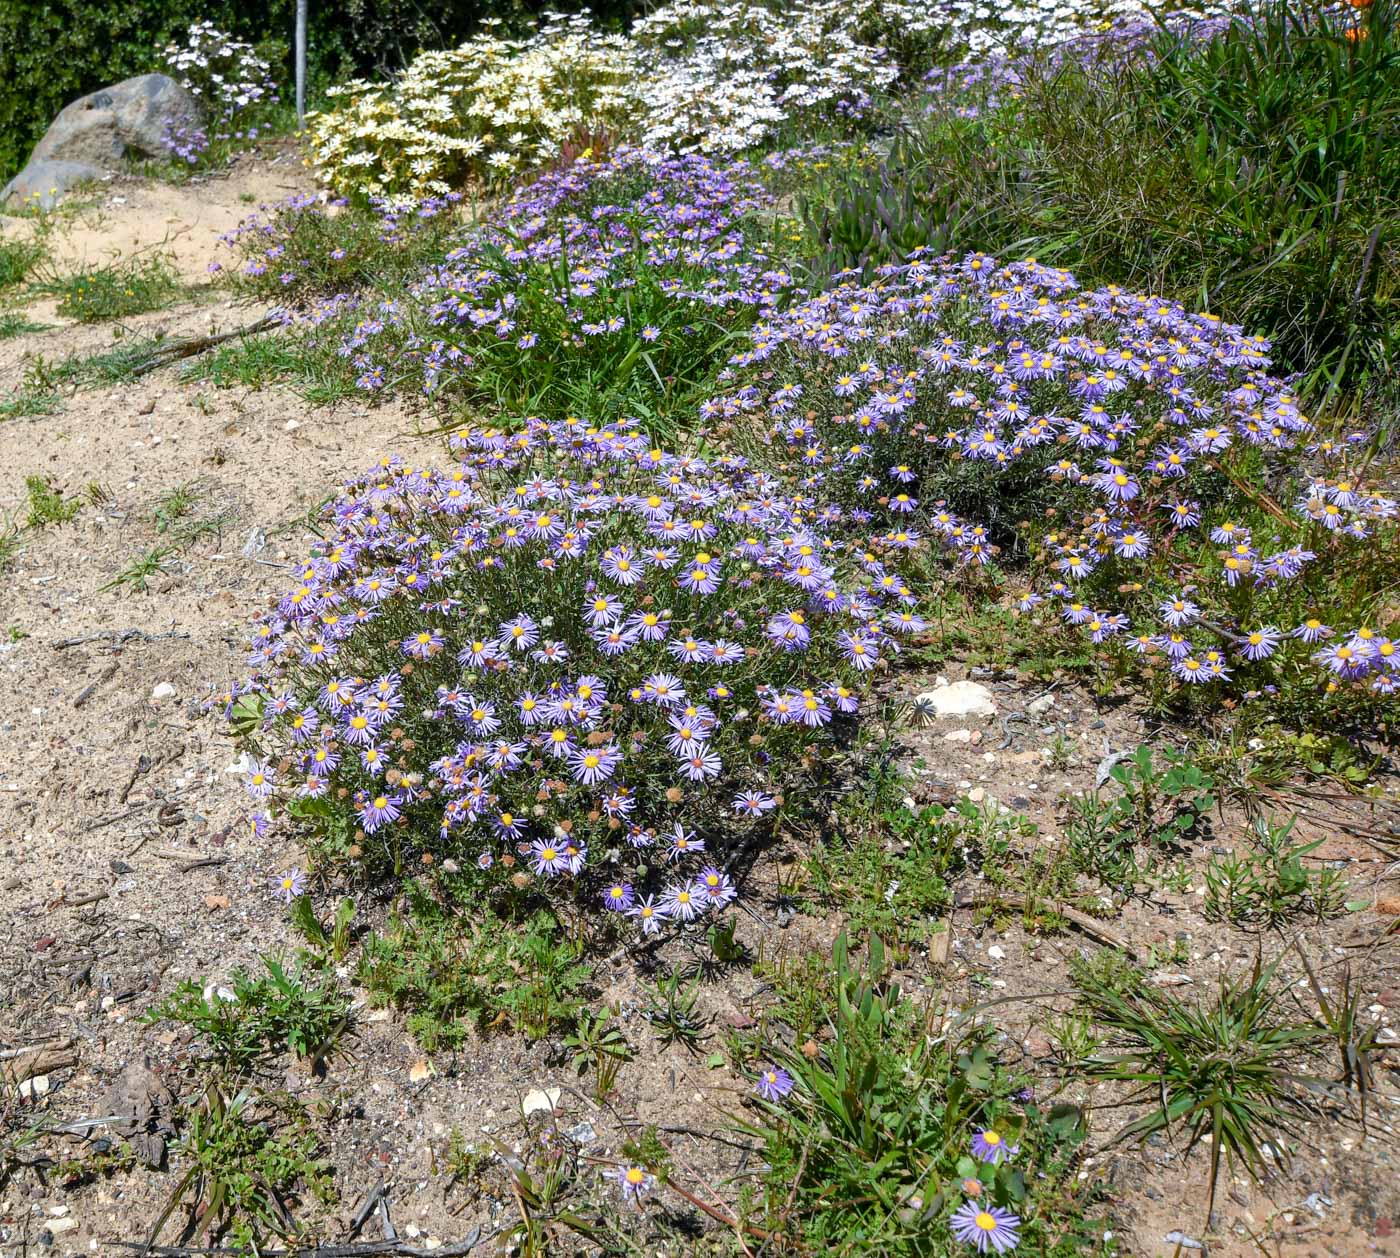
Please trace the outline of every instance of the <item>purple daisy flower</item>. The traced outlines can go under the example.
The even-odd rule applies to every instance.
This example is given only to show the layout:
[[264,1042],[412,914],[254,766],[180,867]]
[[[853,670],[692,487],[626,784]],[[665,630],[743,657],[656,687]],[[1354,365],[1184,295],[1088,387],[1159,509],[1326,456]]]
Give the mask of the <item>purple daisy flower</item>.
[[530,846],[531,860],[536,873],[542,874],[546,873],[555,874],[566,872],[569,864],[569,856],[565,844],[550,840],[535,839]]
[[606,1169],[602,1175],[617,1184],[619,1192],[625,1202],[640,1206],[641,1199],[655,1187],[656,1179],[640,1166],[624,1165]]
[[764,1100],[775,1103],[783,1101],[793,1090],[795,1081],[789,1072],[780,1067],[770,1064],[761,1071],[755,1085],[755,1092]]
[[372,834],[384,826],[398,819],[401,814],[398,800],[395,796],[383,794],[371,797],[367,796],[359,803],[357,810],[363,826],[367,834]]
[[958,1240],[974,1246],[977,1252],[1003,1254],[1015,1248],[1019,1242],[1020,1217],[996,1206],[979,1204],[976,1200],[965,1202],[950,1218],[951,1231]]
[[986,1128],[976,1132],[972,1142],[972,1154],[978,1160],[986,1163],[997,1164],[1017,1153],[1019,1146],[1009,1143],[1003,1135],[994,1129]]
[[293,868],[279,875],[273,876],[270,881],[274,893],[288,905],[304,892],[306,880],[304,872],[298,868]]
[[647,896],[632,908],[629,914],[638,920],[644,935],[653,936],[659,933],[662,925],[670,916],[664,904],[657,905],[653,896]]
[[612,744],[604,746],[575,749],[568,754],[569,769],[576,780],[585,785],[592,786],[611,778],[622,761],[622,754],[619,748]]
[[764,792],[754,791],[744,791],[735,796],[732,805],[736,813],[742,816],[758,817],[776,808],[776,801],[772,796]]
[[625,882],[612,884],[604,890],[602,897],[604,907],[610,911],[622,913],[631,913],[635,903],[635,896],[632,886]]

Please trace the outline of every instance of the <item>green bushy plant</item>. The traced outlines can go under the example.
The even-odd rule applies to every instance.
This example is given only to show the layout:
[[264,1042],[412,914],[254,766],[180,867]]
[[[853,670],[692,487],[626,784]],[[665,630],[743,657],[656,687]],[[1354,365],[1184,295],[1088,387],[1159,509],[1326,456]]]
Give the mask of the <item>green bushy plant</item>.
[[844,934],[834,944],[829,974],[828,1030],[817,1052],[777,1050],[760,1071],[756,1118],[743,1129],[762,1142],[766,1169],[758,1219],[780,1235],[839,1254],[943,1255],[962,1252],[960,1218],[972,1237],[999,1224],[998,1237],[1055,1254],[1094,1252],[1098,1246],[1078,1224],[1084,1205],[1069,1190],[1075,1150],[1084,1137],[1083,1114],[1073,1105],[1042,1107],[1023,1093],[995,1058],[990,1029],[959,1026],[934,1036],[924,1023],[939,1011],[918,1009],[890,977],[879,937],[873,938],[865,961],[853,957]]
[[181,287],[177,276],[167,259],[158,256],[138,257],[51,279],[35,286],[37,290],[57,297],[57,313],[84,323],[126,318],[164,307],[178,295]]
[[174,1165],[184,1172],[151,1231],[147,1243],[154,1244],[171,1215],[184,1203],[188,1217],[183,1234],[186,1239],[227,1236],[238,1246],[261,1248],[269,1237],[294,1238],[302,1231],[290,1208],[306,1195],[326,1206],[333,1204],[334,1182],[329,1160],[304,1110],[290,1096],[246,1088],[231,1097],[215,1082],[189,1116],[188,1126],[173,1154]]
[[376,1000],[406,1010],[408,1028],[428,1051],[460,1047],[472,1030],[516,1030],[534,1040],[576,1026],[592,976],[576,939],[561,935],[560,922],[543,910],[521,921],[481,916],[477,909],[461,917],[416,883],[409,886],[408,909],[366,940],[359,968],[360,979]]
[[453,209],[459,197],[422,203],[406,211],[383,206],[376,209],[339,202],[327,205],[313,196],[299,195],[272,206],[264,206],[220,239],[239,261],[228,273],[228,281],[241,293],[294,306],[339,297],[370,288],[396,299],[429,267],[442,262],[459,223]]
[[726,905],[736,893],[722,866],[724,851],[777,807],[780,793],[817,774],[858,708],[857,689],[914,627],[906,607],[915,598],[902,576],[908,548],[805,496],[798,506],[785,495],[804,486],[797,473],[750,472],[744,460],[722,455],[714,463],[654,448],[628,424],[595,430],[570,419],[551,425],[534,420],[512,437],[495,430],[465,430],[452,438],[462,462],[439,474],[387,460],[330,509],[337,528],[255,635],[256,678],[230,695],[229,713],[251,754],[246,781],[254,802],[302,825],[319,860],[354,863],[367,874],[400,874],[413,857],[462,861],[485,893],[523,884],[568,904],[578,894],[654,933],[668,918],[687,925]]
[[220,1064],[242,1072],[263,1056],[286,1050],[301,1058],[323,1058],[333,1051],[344,1036],[349,1025],[349,1000],[332,979],[311,972],[299,964],[289,966],[274,956],[262,959],[266,973],[257,976],[237,970],[226,984],[211,983],[204,987],[192,980],[183,981],[174,992],[144,1015],[145,1022],[171,1021],[186,1024],[206,1039],[213,1058]]
[[1085,1000],[1111,1041],[1085,1064],[1093,1077],[1137,1086],[1148,1111],[1122,1128],[1116,1139],[1144,1139],[1153,1133],[1185,1130],[1188,1153],[1207,1138],[1210,1150],[1210,1194],[1206,1214],[1212,1212],[1221,1163],[1240,1167],[1257,1178],[1285,1159],[1284,1140],[1310,1112],[1302,1066],[1320,1039],[1317,1026],[1289,1020],[1282,1006],[1285,989],[1274,981],[1279,963],[1266,966],[1260,960],[1245,974],[1221,980],[1215,995],[1190,1004],[1168,993],[1140,986],[1124,993],[1093,982],[1082,991]]
[[[366,309],[356,304],[317,328],[324,350],[354,368],[357,385],[371,395],[396,390],[427,395],[441,410],[579,416],[600,423],[617,418],[638,418],[656,441],[671,444],[713,383],[727,350],[793,283],[790,273],[769,263],[764,241],[771,228],[756,212],[770,204],[750,171],[697,158],[664,160],[634,149],[605,160],[583,159],[520,190],[408,293]],[[259,272],[258,285],[273,287],[276,263],[253,257],[242,270]],[[275,249],[286,233],[272,233],[265,240]]]
[[1322,846],[1324,840],[1296,843],[1290,842],[1293,820],[1280,826],[1260,817],[1253,829],[1258,851],[1233,852],[1212,858],[1205,871],[1206,896],[1203,908],[1207,917],[1240,925],[1257,924],[1274,928],[1293,920],[1323,920],[1344,911],[1346,880],[1337,870],[1311,868],[1303,860]]

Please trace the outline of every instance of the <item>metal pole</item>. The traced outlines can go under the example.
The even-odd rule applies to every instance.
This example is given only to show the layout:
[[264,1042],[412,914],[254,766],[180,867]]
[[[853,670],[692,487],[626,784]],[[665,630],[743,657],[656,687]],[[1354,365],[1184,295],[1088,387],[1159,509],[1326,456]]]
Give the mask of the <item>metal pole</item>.
[[296,110],[298,130],[304,129],[304,115],[306,68],[306,43],[308,0],[296,0],[295,39]]

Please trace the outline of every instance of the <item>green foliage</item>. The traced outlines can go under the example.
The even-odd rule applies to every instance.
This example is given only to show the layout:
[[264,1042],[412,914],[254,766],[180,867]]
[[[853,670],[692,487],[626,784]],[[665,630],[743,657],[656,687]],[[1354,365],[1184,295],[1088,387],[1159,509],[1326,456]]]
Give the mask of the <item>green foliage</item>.
[[[0,291],[18,285],[27,279],[44,256],[45,250],[41,241],[33,238],[20,239],[0,238]],[[22,319],[21,315],[6,315],[6,319]]]
[[632,1050],[621,1030],[614,1024],[615,1010],[594,1014],[582,1011],[574,1030],[563,1038],[563,1047],[572,1053],[571,1064],[580,1077],[592,1067],[594,1074],[594,1097],[601,1105],[612,1092],[622,1065],[633,1058]]
[[291,920],[293,925],[316,951],[332,962],[338,964],[344,961],[348,954],[351,941],[351,928],[356,908],[355,901],[349,897],[342,897],[327,920],[323,921],[317,914],[309,896],[301,895],[294,900],[291,909]]
[[1081,988],[1082,997],[1111,1038],[1110,1050],[1089,1059],[1085,1067],[1092,1078],[1138,1086],[1137,1098],[1151,1107],[1117,1134],[1118,1141],[1185,1129],[1188,1154],[1204,1137],[1209,1137],[1211,1162],[1208,1213],[1213,1210],[1221,1156],[1258,1178],[1268,1170],[1269,1160],[1282,1161],[1284,1141],[1308,1109],[1301,1089],[1308,1079],[1297,1072],[1299,1059],[1314,1047],[1319,1035],[1317,1027],[1288,1020],[1280,1006],[1285,990],[1273,982],[1279,963],[1266,966],[1257,960],[1251,971],[1233,979],[1223,977],[1214,998],[1188,1005],[1171,994],[1142,986],[1125,993],[1097,983]]
[[303,400],[314,406],[328,406],[356,394],[355,377],[343,358],[337,354],[335,341],[284,330],[233,341],[197,358],[184,369],[181,378],[187,381],[207,381],[221,389],[240,387],[262,389],[275,382],[286,381]]
[[26,315],[17,312],[6,312],[0,315],[0,341],[45,330],[52,325],[33,322]]
[[123,589],[128,593],[148,593],[150,579],[167,572],[177,548],[167,545],[153,547],[132,560],[115,575],[113,579],[102,586],[101,590]]
[[233,974],[227,987],[212,984],[207,989],[187,979],[171,995],[142,1016],[147,1024],[168,1020],[188,1025],[206,1040],[213,1059],[222,1066],[242,1073],[266,1056],[288,1049],[300,1058],[323,1059],[335,1050],[349,1026],[349,1000],[331,978],[312,973],[298,963],[288,969],[280,959],[264,956],[265,974],[254,976],[240,970]]
[[55,364],[49,369],[52,384],[82,388],[115,383],[127,383],[137,378],[150,368],[152,361],[167,343],[163,333],[150,337],[129,337],[119,328],[120,342],[111,349],[84,356],[70,356]]
[[[978,204],[982,248],[1024,254],[1197,304],[1273,337],[1284,363],[1348,383],[1383,378],[1394,363],[1400,280],[1400,143],[1400,43],[1393,0],[1332,15],[1294,0],[1271,0],[1213,38],[1162,33],[1147,53],[1123,53],[1109,39],[1086,57],[1043,55],[1018,62],[1018,85],[998,102],[982,95],[971,119],[963,96],[955,93],[921,130],[917,148],[923,161],[941,169],[947,186]],[[1361,38],[1343,37],[1352,20],[1359,22]]]
[[1289,775],[1300,770],[1313,777],[1330,779],[1352,789],[1358,789],[1370,782],[1381,765],[1381,757],[1368,752],[1340,734],[1315,731],[1296,733],[1284,730],[1276,730],[1264,739],[1265,744],[1257,756],[1261,772],[1277,782],[1283,780]]
[[1213,857],[1205,871],[1206,897],[1202,908],[1207,918],[1228,921],[1237,926],[1258,925],[1275,928],[1297,919],[1320,921],[1343,912],[1347,879],[1332,869],[1311,869],[1302,862],[1325,841],[1293,844],[1288,840],[1294,821],[1279,826],[1262,817],[1255,822],[1254,829],[1258,851]]
[[238,1246],[260,1246],[267,1236],[291,1238],[301,1230],[289,1208],[304,1190],[328,1205],[334,1200],[331,1167],[305,1114],[290,1097],[246,1089],[229,1099],[215,1083],[189,1117],[188,1127],[175,1153],[175,1165],[189,1164],[149,1237],[154,1242],[172,1213],[185,1201],[190,1217],[182,1238],[198,1245],[200,1237],[226,1235]]
[[[762,1115],[744,1128],[762,1142],[765,1163],[761,1223],[795,1241],[841,1254],[940,1255],[959,1252],[946,1231],[946,1217],[972,1190],[978,1199],[1012,1210],[1022,1219],[1022,1243],[1029,1252],[1062,1254],[1094,1252],[1095,1246],[1076,1219],[1082,1207],[1067,1195],[1073,1152],[1084,1136],[1083,1114],[1070,1104],[1045,1111],[1031,1101],[1019,1108],[1010,1098],[1017,1086],[994,1059],[991,1029],[957,1025],[951,1034],[927,1034],[937,1010],[918,1011],[890,979],[882,946],[876,937],[863,965],[851,957],[844,933],[833,948],[829,981],[829,1032],[817,1054],[779,1051],[773,1057],[797,1081],[793,1095],[778,1103],[755,1102]],[[976,1162],[969,1152],[973,1132],[992,1127],[1020,1152],[996,1164]]]
[[593,975],[590,966],[581,960],[582,946],[562,933],[556,917],[542,910],[523,920],[504,919],[477,909],[460,915],[432,897],[421,882],[409,886],[407,912],[394,914],[383,929],[366,937],[358,976],[375,1000],[408,1011],[407,1026],[427,1051],[461,1047],[473,1027],[483,1033],[493,1030],[518,1030],[534,1040],[575,1026]]
[[62,402],[57,393],[25,387],[0,400],[0,420],[26,418],[38,418],[58,413],[62,408]]
[[1167,747],[1159,765],[1150,746],[1142,743],[1131,755],[1118,759],[1109,770],[1109,777],[1121,790],[1108,798],[1100,789],[1070,802],[1071,815],[1067,825],[1071,852],[1079,868],[1109,884],[1130,883],[1140,879],[1144,871],[1137,861],[1138,852],[1145,849],[1150,860],[1175,852],[1195,836],[1215,804],[1213,779],[1186,755]]
[[237,291],[284,304],[297,304],[371,288],[396,298],[432,264],[442,262],[460,225],[451,203],[432,211],[396,213],[357,205],[326,206],[309,198],[296,198],[287,203],[261,209],[224,238],[239,261],[227,278]]
[[1354,1089],[1358,1096],[1361,1122],[1364,1130],[1367,1122],[1368,1109],[1375,1078],[1375,1055],[1383,1049],[1378,1038],[1381,1027],[1374,1018],[1362,1014],[1369,1000],[1362,981],[1354,976],[1349,962],[1342,964],[1340,980],[1326,986],[1321,983],[1299,940],[1295,939],[1294,946],[1304,966],[1310,988],[1318,1006],[1318,1012],[1314,1020],[1321,1037],[1329,1041],[1338,1053],[1339,1081],[1349,1091]]
[[67,498],[46,478],[38,475],[31,475],[24,478],[28,500],[27,528],[41,529],[50,525],[61,525],[71,522],[82,508],[83,502],[79,497]]
[[158,533],[167,533],[183,518],[191,512],[197,501],[197,487],[192,484],[182,484],[169,491],[155,507],[153,519]]
[[815,199],[809,194],[799,194],[795,203],[805,235],[806,269],[816,284],[823,287],[835,277],[845,281],[854,274],[869,282],[880,265],[906,262],[916,250],[938,255],[980,245],[977,210],[967,204],[967,188],[951,182],[927,159],[914,135],[902,133],[896,137],[887,156],[876,165],[862,165],[848,169]]
[[147,258],[137,258],[58,278],[36,286],[37,290],[58,297],[56,310],[60,315],[86,323],[125,318],[162,308],[180,292],[180,285],[169,263],[159,255]]
[[697,1052],[701,1044],[707,1037],[706,1027],[709,1020],[699,1012],[699,984],[697,980],[682,988],[680,971],[675,971],[657,984],[655,992],[645,1015],[655,1029],[659,1042],[664,1046],[679,1045],[692,1053]]
[[[912,811],[896,799],[880,798],[878,784],[873,792],[854,791],[836,837],[815,842],[805,865],[810,882],[804,891],[804,908],[813,913],[841,912],[854,939],[864,939],[872,933],[901,947],[926,946],[951,902],[950,881],[971,862],[993,861],[1007,852],[1005,837],[993,834],[985,847],[967,833],[969,817],[978,810],[969,803],[950,810],[938,805]],[[872,795],[879,801],[870,816],[862,807]]]

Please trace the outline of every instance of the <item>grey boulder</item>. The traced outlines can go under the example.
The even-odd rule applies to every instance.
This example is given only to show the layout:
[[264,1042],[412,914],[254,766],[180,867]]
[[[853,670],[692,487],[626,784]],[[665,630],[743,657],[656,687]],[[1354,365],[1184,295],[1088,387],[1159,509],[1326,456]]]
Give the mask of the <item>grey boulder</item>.
[[[99,90],[66,105],[31,153],[29,166],[0,193],[0,204],[19,192],[22,197],[41,187],[45,196],[66,177],[67,185],[121,168],[127,160],[162,157],[166,152],[165,137],[200,125],[202,117],[198,101],[171,77],[147,73]],[[31,168],[38,166],[48,169],[31,175]]]
[[12,198],[20,204],[17,208],[51,210],[61,197],[75,185],[100,179],[107,175],[108,171],[85,162],[67,161],[32,161],[0,191],[0,206]]

